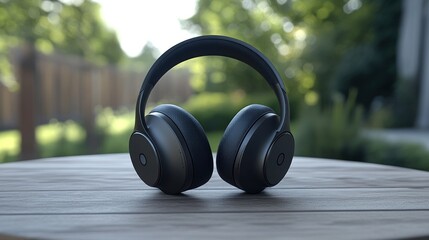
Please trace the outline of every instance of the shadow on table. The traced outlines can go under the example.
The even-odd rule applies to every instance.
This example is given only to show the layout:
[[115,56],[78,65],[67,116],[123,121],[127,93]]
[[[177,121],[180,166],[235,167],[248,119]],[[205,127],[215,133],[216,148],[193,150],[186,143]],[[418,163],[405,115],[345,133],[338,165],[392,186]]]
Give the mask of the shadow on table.
[[267,192],[263,192],[259,194],[247,194],[239,191],[231,193],[231,191],[226,191],[211,190],[207,191],[197,191],[176,195],[167,195],[159,191],[155,191],[149,195],[142,197],[140,204],[143,204],[142,208],[151,212],[158,213],[162,212],[169,213],[179,213],[226,212],[268,212],[272,209],[281,209],[288,205],[293,203],[292,199],[276,196]]

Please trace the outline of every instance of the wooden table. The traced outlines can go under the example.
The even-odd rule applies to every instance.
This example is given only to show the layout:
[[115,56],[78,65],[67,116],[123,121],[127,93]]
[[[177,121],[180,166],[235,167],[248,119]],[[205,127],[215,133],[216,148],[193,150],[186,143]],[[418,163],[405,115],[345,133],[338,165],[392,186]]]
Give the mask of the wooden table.
[[169,196],[144,185],[135,173],[127,154],[101,155],[64,157],[4,164],[0,164],[0,239],[6,236],[57,239],[123,239],[194,238],[226,239],[233,238],[254,239],[381,239],[420,237],[429,237],[429,173],[410,169],[354,162],[296,157],[287,176],[278,186],[266,190],[263,194],[255,195],[245,194],[223,182],[215,172],[209,183],[200,188],[179,196]]

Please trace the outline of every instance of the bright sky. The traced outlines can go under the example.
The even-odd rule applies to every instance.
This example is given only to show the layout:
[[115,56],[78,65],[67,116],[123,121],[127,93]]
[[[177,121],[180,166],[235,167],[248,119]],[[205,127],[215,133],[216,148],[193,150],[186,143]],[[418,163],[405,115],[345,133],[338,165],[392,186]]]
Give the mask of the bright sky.
[[101,5],[101,13],[103,18],[108,26],[116,31],[122,48],[126,54],[132,57],[139,55],[142,49],[150,41],[161,53],[177,43],[194,35],[181,28],[179,19],[185,19],[191,17],[195,12],[196,4],[196,0],[102,0],[94,0]]

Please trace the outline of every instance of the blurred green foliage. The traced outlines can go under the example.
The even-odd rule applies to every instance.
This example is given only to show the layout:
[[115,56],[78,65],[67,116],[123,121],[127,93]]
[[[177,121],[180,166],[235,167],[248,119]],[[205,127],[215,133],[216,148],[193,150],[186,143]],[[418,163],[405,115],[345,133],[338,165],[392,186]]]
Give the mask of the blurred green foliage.
[[419,91],[417,82],[410,79],[398,79],[395,86],[392,99],[388,100],[376,98],[372,105],[370,110],[368,113],[367,122],[366,126],[372,128],[413,128],[415,125],[415,121],[417,116],[419,96]]
[[138,72],[147,72],[152,64],[154,63],[157,58],[160,54],[157,48],[154,47],[152,43],[148,42],[143,48],[139,56],[133,57],[127,57],[121,62],[120,66],[128,70],[130,70]]
[[429,151],[422,145],[414,143],[400,142],[394,143],[377,139],[370,139],[362,137],[356,141],[343,152],[342,159],[367,162],[381,164],[412,168],[422,170],[429,171]]
[[134,112],[124,111],[115,112],[108,108],[104,109],[98,113],[96,121],[97,134],[101,142],[98,152],[107,153],[128,152],[128,140],[133,130],[134,126]]
[[[249,43],[264,53],[273,63],[284,80],[288,92],[298,155],[355,160],[395,165],[429,170],[429,152],[418,145],[392,143],[363,138],[360,134],[361,127],[365,124],[372,127],[409,126],[413,124],[417,105],[416,88],[410,81],[396,80],[396,48],[401,10],[401,2],[384,0],[375,1],[365,0],[300,1],[288,0],[251,0],[233,1],[225,0],[209,1],[199,0],[195,16],[183,22],[183,27],[200,34],[219,34],[234,37]],[[149,43],[138,58],[125,59],[114,32],[107,29],[100,18],[98,4],[91,1],[73,1],[45,0],[0,0],[0,81],[12,89],[16,88],[7,54],[10,48],[26,42],[34,44],[39,51],[46,53],[55,51],[60,53],[78,55],[92,62],[101,64],[122,63],[133,69],[142,70],[160,54]],[[277,101],[266,83],[256,71],[238,61],[216,57],[204,57],[186,63],[192,74],[191,83],[195,92],[200,93],[182,106],[197,118],[208,133],[213,152],[228,123],[241,108],[253,103],[266,105],[278,111]],[[41,157],[46,157],[87,153],[85,142],[86,132],[79,124],[72,122],[61,123],[54,121],[49,124],[37,128],[37,138]],[[113,111],[106,109],[98,113],[96,122],[100,153],[126,152],[128,148],[128,139],[134,123],[134,113]],[[15,131],[0,132],[1,142],[6,144],[0,147],[0,162],[14,160],[18,157],[19,134]],[[369,110],[365,116],[363,109]]]
[[[47,124],[36,127],[36,135],[38,148],[40,157],[47,157],[60,156],[84,154],[86,153],[85,140],[86,134],[84,129],[78,124],[72,121],[60,122],[54,120]],[[9,131],[0,132],[0,141],[2,144],[0,147],[0,163],[3,162],[16,161],[19,157],[19,146],[20,136],[17,130],[7,130]]]
[[[293,124],[293,128],[296,140],[296,156],[312,156],[369,162],[419,169],[429,171],[429,151],[419,144],[401,143],[392,143],[381,140],[364,138],[359,133],[358,127],[362,122],[361,116],[362,111],[357,108],[353,108],[353,98],[349,97],[346,101],[340,98],[336,99],[332,108],[323,110],[314,106],[311,111],[305,111],[304,118]],[[78,124],[72,121],[62,122],[53,121],[48,124],[37,127],[38,148],[42,157],[49,157],[82,154],[87,154],[85,143],[85,130]],[[128,151],[128,139],[134,123],[134,112],[116,112],[106,109],[98,113],[97,122],[100,148],[98,153],[116,153]],[[0,132],[0,142],[9,144],[6,146],[0,146],[0,162],[17,161],[19,148],[19,133],[15,130]],[[218,143],[223,135],[223,131],[208,131],[207,135],[213,152],[217,151]]]
[[389,128],[393,126],[394,124],[395,118],[394,120],[393,115],[390,107],[381,105],[380,106],[372,108],[365,122],[365,127],[371,129],[378,129]]
[[[392,143],[385,140],[367,138],[361,135],[361,129],[364,122],[363,115],[363,109],[356,104],[356,91],[351,91],[351,93],[346,101],[342,98],[335,98],[334,103],[331,107],[325,108],[323,110],[319,107],[312,107],[304,109],[299,120],[296,123],[295,135],[296,145],[296,155],[304,156],[330,158],[375,163],[405,167],[429,171],[429,150],[419,144],[403,142],[397,143]],[[384,114],[389,114],[391,113],[382,112],[380,118],[385,118]]]
[[362,7],[367,4],[371,8],[369,14],[365,16],[366,25],[363,20],[361,25],[348,25],[350,31],[346,34],[357,31],[362,36],[356,40],[347,50],[343,52],[337,67],[334,71],[333,81],[334,89],[339,91],[346,95],[351,87],[358,90],[357,102],[362,105],[368,110],[376,97],[392,98],[397,78],[396,60],[397,44],[399,36],[399,28],[401,17],[401,1],[395,1],[381,0],[379,1],[363,1]]
[[410,127],[414,126],[417,113],[419,94],[419,90],[417,82],[409,79],[400,79],[397,83],[395,91],[395,95],[393,103],[389,106],[392,113],[392,125],[395,127]]
[[[225,35],[237,38],[249,43],[262,51],[275,65],[283,77],[285,76],[286,66],[295,69],[294,64],[291,60],[299,56],[302,48],[295,47],[302,43],[302,35],[300,40],[296,40],[291,34],[285,34],[284,27],[288,28],[287,24],[291,24],[284,15],[275,14],[268,1],[228,1],[222,0],[220,1],[199,1],[196,14],[190,19],[184,22],[184,26],[191,30],[204,34],[218,34]],[[211,57],[198,60],[190,67],[193,74],[192,82],[197,91],[212,91],[217,92],[222,91],[226,92],[241,89],[250,94],[261,92],[266,93],[270,91],[269,87],[257,72],[237,61]],[[299,102],[293,102],[301,97],[301,93],[296,90],[298,84],[294,81],[287,81],[286,87],[291,90],[289,95],[291,101],[291,105],[297,106]],[[311,85],[311,79],[309,79],[309,85]],[[288,38],[286,42],[283,38]],[[293,95],[297,97],[291,97]]]
[[277,100],[274,94],[266,94],[262,93],[249,96],[245,95],[243,91],[237,91],[231,94],[221,93],[203,93],[191,98],[187,102],[183,104],[183,107],[199,120],[205,130],[209,132],[214,131],[223,131],[238,111],[239,111],[246,106],[255,103],[262,104],[271,107],[274,111],[278,110],[278,106]]
[[296,144],[296,154],[305,156],[343,159],[343,152],[358,140],[363,121],[362,108],[356,105],[356,91],[353,91],[346,101],[339,95],[333,100],[334,104],[330,107],[323,109],[318,106],[309,107],[304,109],[298,122],[295,134]]
[[[85,142],[86,132],[84,128],[79,124],[73,121],[60,122],[52,120],[49,124],[42,125],[37,127],[36,132],[37,141],[40,158],[60,156],[88,154],[90,152]],[[98,113],[96,121],[99,148],[96,153],[123,153],[128,151],[128,141],[134,126],[134,112],[125,112],[127,111],[114,112],[110,109],[104,109]],[[19,159],[19,146],[20,136],[17,130],[0,131],[0,163],[15,161]],[[223,135],[223,131],[209,132],[207,134],[209,142],[213,151],[216,151],[218,143]]]
[[[352,87],[358,90],[357,102],[367,108],[377,96],[391,97],[396,78],[396,41],[398,34],[401,5],[399,1],[393,2],[386,0],[375,1],[361,0],[301,1],[285,1],[281,0],[205,1],[199,0],[196,15],[183,23],[189,30],[204,34],[219,34],[231,36],[248,42],[266,54],[278,70],[285,81],[292,109],[298,108],[301,104],[314,105],[319,101],[323,107],[332,104],[331,95],[338,91],[346,96]],[[248,92],[269,92],[268,88],[256,73],[242,66],[236,61],[226,61],[214,58],[207,58],[192,65],[194,75],[193,84],[198,91],[211,91],[244,89]]]
[[97,3],[90,1],[69,1],[68,5],[64,1],[54,0],[2,0],[0,5],[0,81],[4,84],[11,87],[16,87],[8,57],[8,52],[12,47],[16,47],[25,42],[32,44],[40,51],[45,53],[56,52],[81,56],[92,62],[101,64],[110,63],[119,63],[124,56],[115,33],[106,27],[100,17],[100,7]]

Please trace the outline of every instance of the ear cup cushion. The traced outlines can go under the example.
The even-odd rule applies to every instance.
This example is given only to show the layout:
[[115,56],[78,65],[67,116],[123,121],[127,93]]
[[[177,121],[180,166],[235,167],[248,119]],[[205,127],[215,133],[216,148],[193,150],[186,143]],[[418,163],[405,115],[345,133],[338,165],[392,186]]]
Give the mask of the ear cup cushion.
[[234,164],[237,153],[244,138],[247,133],[253,125],[259,118],[268,113],[275,113],[271,108],[261,105],[257,104],[252,104],[242,109],[236,114],[227,127],[221,140],[219,144],[216,160],[216,164],[218,172],[222,179],[231,184],[236,186],[233,175]]
[[193,177],[191,185],[189,189],[195,188],[204,184],[210,179],[213,171],[213,159],[211,149],[203,128],[195,118],[184,109],[174,105],[168,104],[163,104],[154,108],[151,112],[158,112],[163,114],[170,118],[178,128],[186,142],[187,147],[190,153],[193,167]]

